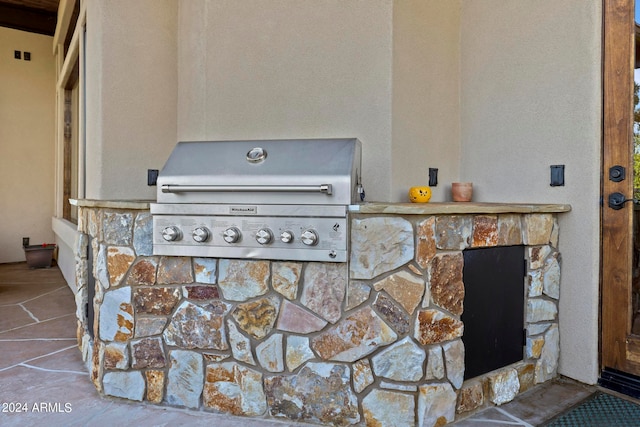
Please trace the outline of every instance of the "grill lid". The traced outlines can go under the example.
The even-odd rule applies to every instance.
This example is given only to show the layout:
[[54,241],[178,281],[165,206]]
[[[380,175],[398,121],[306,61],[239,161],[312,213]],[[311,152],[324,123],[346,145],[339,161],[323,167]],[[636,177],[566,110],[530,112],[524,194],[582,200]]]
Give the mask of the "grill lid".
[[361,144],[357,139],[317,139],[178,142],[158,177],[157,203],[209,203],[298,204],[346,205],[360,202],[362,192],[360,184]]

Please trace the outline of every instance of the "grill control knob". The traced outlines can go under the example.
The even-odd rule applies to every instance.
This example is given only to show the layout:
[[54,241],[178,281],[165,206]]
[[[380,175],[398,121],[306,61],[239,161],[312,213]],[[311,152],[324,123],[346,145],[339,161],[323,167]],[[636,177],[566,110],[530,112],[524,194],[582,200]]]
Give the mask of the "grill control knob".
[[230,227],[223,232],[223,239],[228,243],[235,243],[239,241],[241,236],[241,235],[240,231],[236,228],[234,227]]
[[201,243],[205,242],[209,239],[210,235],[210,234],[209,230],[205,227],[197,227],[197,228],[193,230],[192,235],[194,241]]
[[318,242],[318,236],[317,234],[314,230],[308,229],[301,234],[301,240],[305,245],[309,246],[313,246],[317,244]]
[[266,228],[264,228],[259,230],[256,234],[256,239],[258,243],[262,245],[269,244],[272,240],[273,236],[271,231]]
[[280,235],[280,240],[284,243],[289,243],[293,241],[294,237],[292,232],[290,231],[282,231]]
[[171,242],[172,241],[176,241],[181,239],[182,238],[182,234],[179,228],[175,226],[168,226],[163,229],[161,233],[164,240]]

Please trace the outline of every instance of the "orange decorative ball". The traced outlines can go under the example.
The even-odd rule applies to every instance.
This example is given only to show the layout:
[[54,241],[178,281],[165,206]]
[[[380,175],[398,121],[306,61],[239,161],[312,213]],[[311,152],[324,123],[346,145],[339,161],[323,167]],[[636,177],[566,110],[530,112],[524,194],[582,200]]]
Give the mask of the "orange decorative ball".
[[432,193],[430,187],[426,186],[418,186],[414,187],[411,187],[409,191],[409,200],[413,203],[426,203],[430,200]]

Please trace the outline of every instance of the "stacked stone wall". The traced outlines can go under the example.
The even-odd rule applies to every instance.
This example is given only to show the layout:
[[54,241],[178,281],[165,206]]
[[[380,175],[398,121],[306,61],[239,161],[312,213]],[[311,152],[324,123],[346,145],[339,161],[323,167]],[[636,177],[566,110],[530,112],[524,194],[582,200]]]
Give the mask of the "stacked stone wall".
[[[557,220],[553,214],[449,215],[392,215],[358,214],[351,217],[351,246],[349,263],[298,262],[152,256],[151,217],[147,211],[93,208],[80,208],[79,229],[82,233],[77,245],[78,339],[83,356],[88,362],[95,387],[106,396],[258,418],[275,418],[328,425],[444,425],[484,407],[506,403],[525,390],[556,375],[559,343],[557,306],[560,290],[560,263]],[[528,333],[523,361],[464,382],[464,326],[460,318],[464,310],[463,250],[471,248],[525,245],[527,257],[525,320]],[[94,275],[96,281],[94,335],[89,334],[86,312],[88,274]],[[93,245],[93,272],[88,272],[87,247]]]

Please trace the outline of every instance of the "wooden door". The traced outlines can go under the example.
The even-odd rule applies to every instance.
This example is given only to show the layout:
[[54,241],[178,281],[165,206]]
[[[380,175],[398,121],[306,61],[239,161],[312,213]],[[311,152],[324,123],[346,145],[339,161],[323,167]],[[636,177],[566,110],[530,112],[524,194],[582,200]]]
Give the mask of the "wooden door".
[[[604,33],[603,42],[603,129],[602,218],[601,290],[602,300],[601,323],[601,364],[602,368],[601,383],[608,387],[607,378],[611,373],[634,379],[632,375],[640,376],[640,335],[632,334],[632,307],[633,221],[634,203],[623,201],[633,197],[633,81],[634,59],[634,0],[603,0]],[[624,179],[620,179],[622,170],[616,166],[624,167]]]

